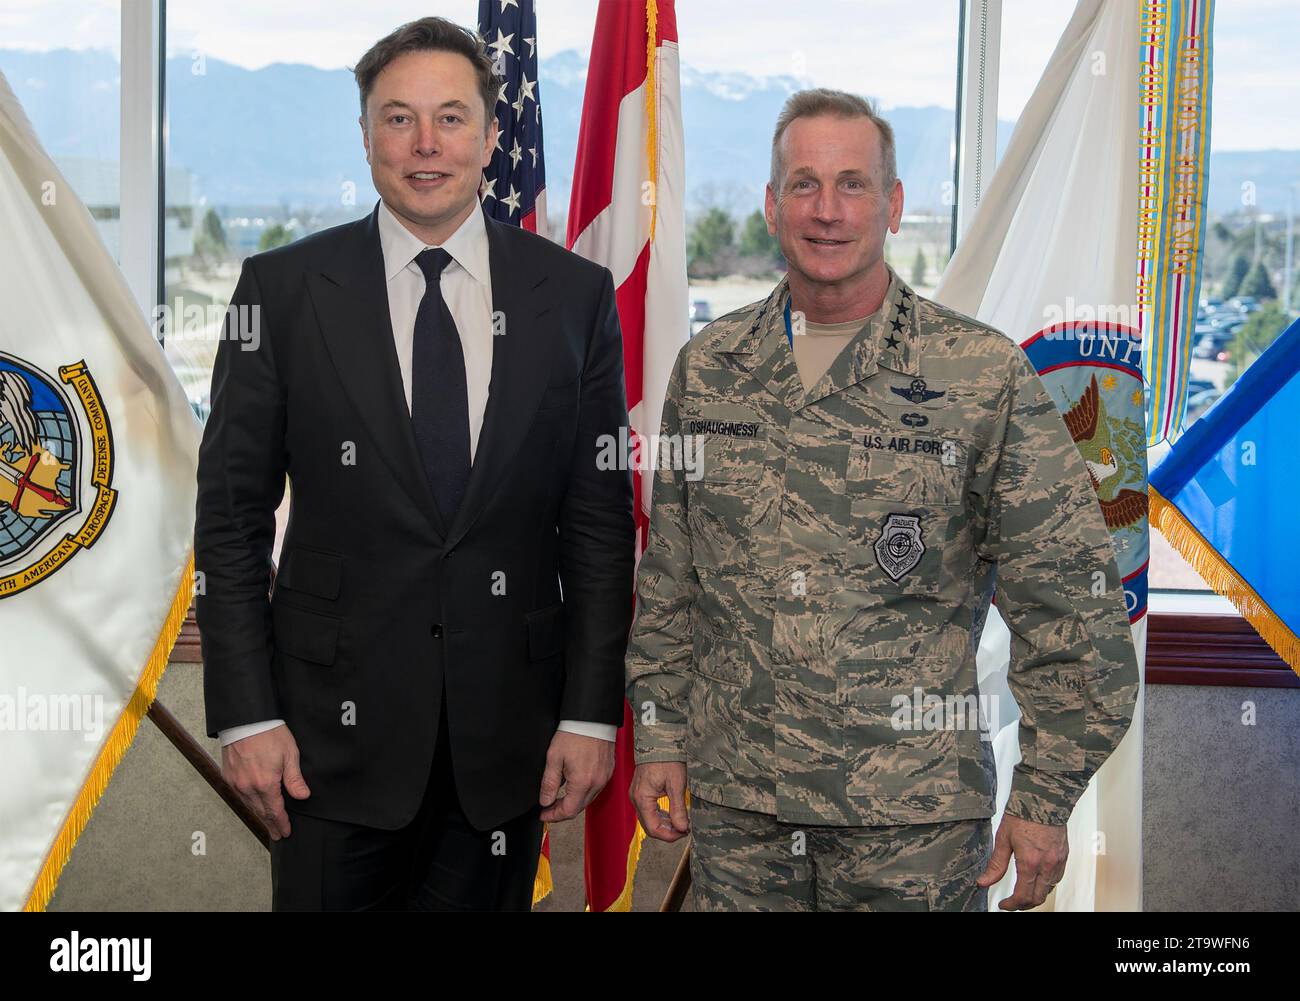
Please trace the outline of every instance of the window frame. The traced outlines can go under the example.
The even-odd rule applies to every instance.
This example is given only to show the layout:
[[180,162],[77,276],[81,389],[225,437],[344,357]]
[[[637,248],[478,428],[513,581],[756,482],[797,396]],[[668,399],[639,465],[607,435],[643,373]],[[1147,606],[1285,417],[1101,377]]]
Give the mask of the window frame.
[[[151,318],[164,300],[165,180],[167,124],[166,77],[166,0],[133,0],[121,3],[121,213],[121,267],[144,315]],[[1151,684],[1242,685],[1254,687],[1300,688],[1300,678],[1265,642],[1241,614],[1209,614],[1189,610],[1210,592],[1198,592],[1185,601],[1175,592],[1159,592],[1170,611],[1149,612],[1145,680]],[[996,162],[996,124],[1002,0],[960,0],[955,120],[954,195],[949,255],[976,209]],[[193,639],[192,611],[186,625]],[[166,332],[157,330],[160,342]]]

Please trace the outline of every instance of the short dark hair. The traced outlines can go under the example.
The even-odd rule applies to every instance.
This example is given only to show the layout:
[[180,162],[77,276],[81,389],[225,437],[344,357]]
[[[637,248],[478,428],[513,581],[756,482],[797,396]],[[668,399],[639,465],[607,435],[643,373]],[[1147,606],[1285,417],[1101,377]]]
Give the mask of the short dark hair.
[[386,66],[401,55],[421,51],[443,51],[461,54],[470,61],[476,73],[479,91],[485,107],[485,129],[490,129],[501,82],[494,70],[494,64],[483,41],[477,33],[439,16],[429,16],[402,25],[373,45],[352,70],[360,91],[361,115],[365,119],[367,101],[375,80]]

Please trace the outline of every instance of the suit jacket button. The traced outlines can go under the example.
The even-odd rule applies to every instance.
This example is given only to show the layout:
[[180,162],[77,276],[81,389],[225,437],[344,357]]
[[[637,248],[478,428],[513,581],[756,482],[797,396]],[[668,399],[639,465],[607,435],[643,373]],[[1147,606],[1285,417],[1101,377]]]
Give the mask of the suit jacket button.
[[442,628],[441,624],[436,623],[431,626],[431,633],[433,637],[438,638],[442,637]]

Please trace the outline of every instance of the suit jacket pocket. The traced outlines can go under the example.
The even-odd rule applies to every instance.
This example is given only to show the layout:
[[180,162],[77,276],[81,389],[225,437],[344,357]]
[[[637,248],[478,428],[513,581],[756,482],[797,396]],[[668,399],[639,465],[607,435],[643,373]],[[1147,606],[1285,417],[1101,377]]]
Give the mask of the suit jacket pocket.
[[295,545],[282,560],[275,579],[278,586],[331,600],[337,599],[340,589],[342,564],[343,560],[340,555]]
[[562,412],[567,411],[576,406],[580,388],[581,379],[577,378],[561,385],[548,385],[540,398],[536,413],[551,412]]
[[334,664],[341,619],[279,602],[272,602],[273,639],[276,649],[299,659],[323,665]]

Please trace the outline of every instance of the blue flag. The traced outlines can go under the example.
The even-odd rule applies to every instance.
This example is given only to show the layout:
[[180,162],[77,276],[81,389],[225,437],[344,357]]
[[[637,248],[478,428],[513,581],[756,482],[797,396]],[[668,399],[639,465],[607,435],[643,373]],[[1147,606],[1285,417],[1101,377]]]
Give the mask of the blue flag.
[[1295,512],[1300,490],[1300,467],[1291,444],[1300,407],[1300,319],[1289,326],[1242,375],[1223,398],[1182,436],[1159,466],[1150,475],[1151,521],[1213,589],[1231,600],[1265,640],[1295,670],[1300,673],[1300,595],[1294,558]]

